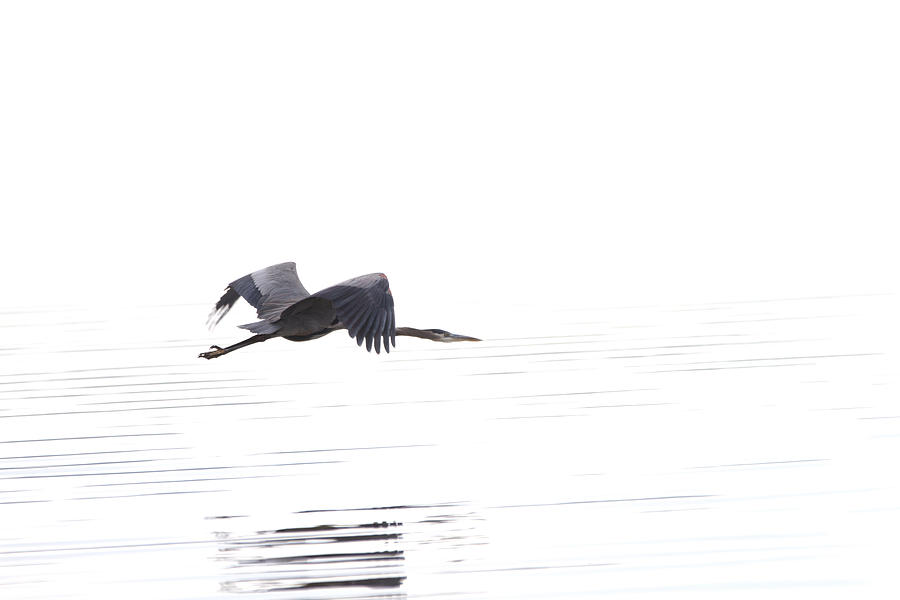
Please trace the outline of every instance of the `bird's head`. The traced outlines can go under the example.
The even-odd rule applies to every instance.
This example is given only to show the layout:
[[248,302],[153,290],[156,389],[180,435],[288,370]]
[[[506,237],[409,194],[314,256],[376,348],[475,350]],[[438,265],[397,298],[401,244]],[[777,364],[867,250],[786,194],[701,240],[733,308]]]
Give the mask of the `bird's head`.
[[451,333],[445,330],[439,329],[419,329],[408,327],[398,327],[396,330],[396,336],[406,336],[419,338],[439,342],[481,341],[480,339],[469,336]]
[[442,342],[449,342],[472,341],[477,342],[483,340],[473,337],[459,334],[455,334],[441,329],[426,329],[431,335],[430,340]]

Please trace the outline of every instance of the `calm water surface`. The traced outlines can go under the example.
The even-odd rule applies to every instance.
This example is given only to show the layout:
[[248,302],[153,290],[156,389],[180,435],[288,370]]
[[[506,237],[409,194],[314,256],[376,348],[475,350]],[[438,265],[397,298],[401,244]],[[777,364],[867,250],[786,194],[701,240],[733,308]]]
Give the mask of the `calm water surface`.
[[[460,332],[485,337],[484,343],[441,345],[403,338],[389,356],[366,355],[340,333],[304,345],[275,340],[208,362],[194,357],[212,343],[232,343],[242,336],[230,320],[210,337],[199,329],[208,306],[140,307],[119,313],[74,307],[0,310],[0,598],[461,598],[657,597],[662,598],[895,597],[900,588],[893,580],[900,515],[900,411],[896,396],[895,296],[850,295],[699,304],[535,310],[525,305],[501,319],[471,307],[471,325]],[[533,323],[524,333],[516,325],[517,317]]]

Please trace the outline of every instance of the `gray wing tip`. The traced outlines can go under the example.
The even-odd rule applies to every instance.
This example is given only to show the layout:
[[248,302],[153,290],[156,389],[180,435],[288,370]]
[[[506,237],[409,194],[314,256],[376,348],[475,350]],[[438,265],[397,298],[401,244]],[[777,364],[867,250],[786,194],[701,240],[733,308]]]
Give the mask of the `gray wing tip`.
[[217,302],[207,318],[207,325],[209,330],[213,330],[229,311],[235,303],[241,297],[235,290],[228,286],[222,296]]
[[251,274],[242,277],[232,282],[229,286],[234,292],[245,299],[249,304],[255,308],[259,307],[262,298],[262,294],[255,282]]

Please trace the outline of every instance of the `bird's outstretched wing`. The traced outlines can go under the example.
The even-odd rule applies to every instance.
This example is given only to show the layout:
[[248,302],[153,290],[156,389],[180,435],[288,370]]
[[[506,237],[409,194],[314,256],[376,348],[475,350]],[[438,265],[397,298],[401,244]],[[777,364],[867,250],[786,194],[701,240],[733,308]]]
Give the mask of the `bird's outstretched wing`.
[[390,346],[394,345],[395,329],[394,303],[386,276],[380,272],[357,277],[317,292],[313,296],[327,299],[331,301],[337,317],[347,329],[350,336],[355,338],[360,346],[365,338],[367,351],[371,351],[374,342],[376,353],[380,353],[382,341],[386,352],[390,352]]
[[211,329],[223,318],[241,296],[257,310],[258,317],[270,321],[276,321],[285,309],[310,295],[298,279],[295,262],[286,262],[264,268],[231,282],[209,316],[208,324]]

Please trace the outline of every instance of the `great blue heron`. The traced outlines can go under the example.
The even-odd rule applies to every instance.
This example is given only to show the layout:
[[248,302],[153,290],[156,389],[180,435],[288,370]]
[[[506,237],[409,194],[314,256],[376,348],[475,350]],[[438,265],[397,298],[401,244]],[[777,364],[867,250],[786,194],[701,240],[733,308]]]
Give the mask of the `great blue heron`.
[[365,340],[367,351],[371,351],[374,342],[375,353],[380,353],[382,342],[387,353],[395,342],[395,336],[411,336],[440,342],[481,341],[473,337],[455,334],[439,329],[418,329],[407,327],[395,327],[394,304],[387,277],[382,273],[374,273],[353,278],[310,295],[298,279],[295,262],[285,262],[256,271],[230,283],[210,314],[208,323],[211,328],[217,325],[241,296],[256,309],[261,321],[238,326],[253,332],[254,336],[227,347],[212,346],[210,351],[199,354],[201,358],[212,359],[249,345],[277,337],[299,342],[318,338],[340,329],[346,329],[359,345]]

